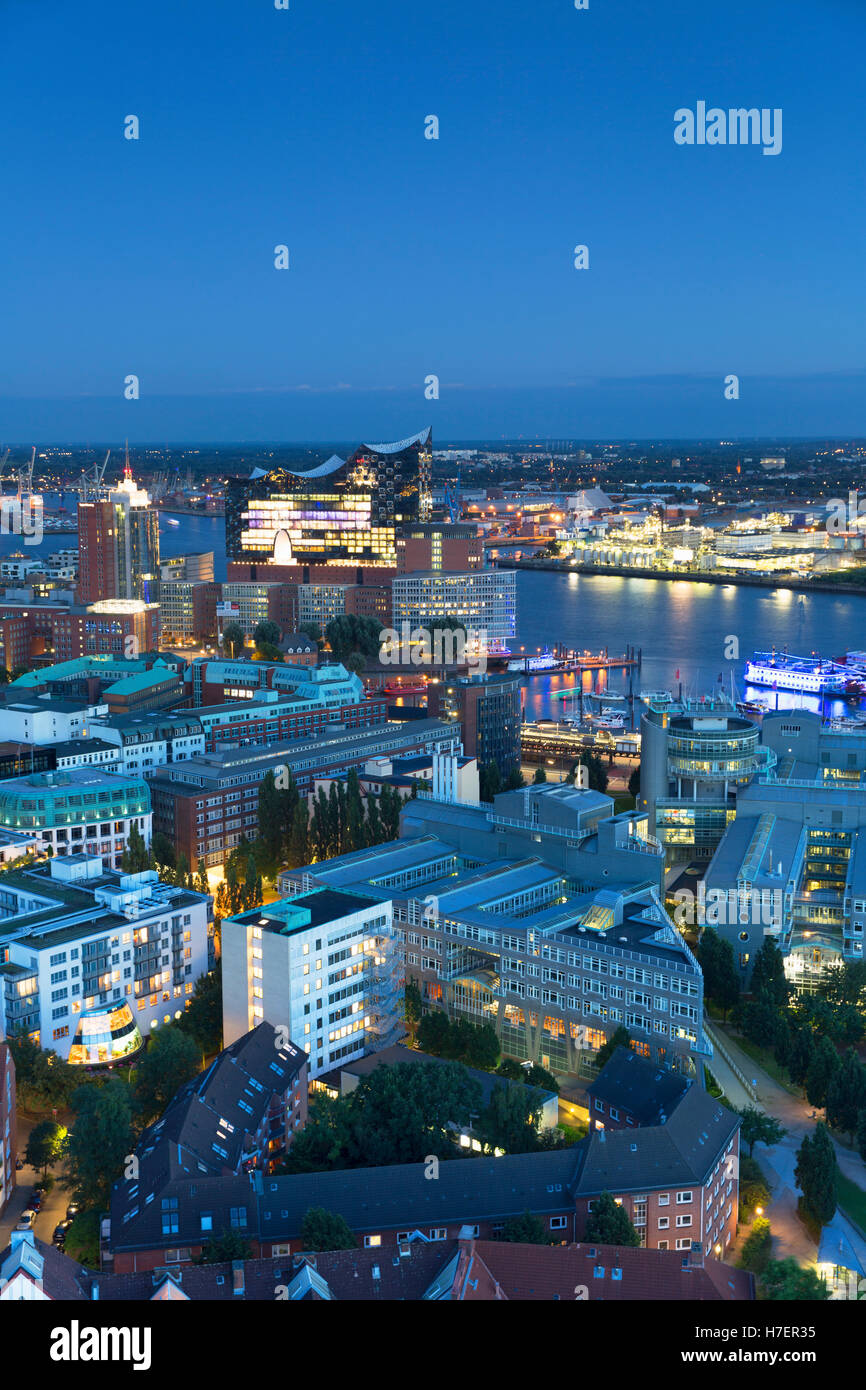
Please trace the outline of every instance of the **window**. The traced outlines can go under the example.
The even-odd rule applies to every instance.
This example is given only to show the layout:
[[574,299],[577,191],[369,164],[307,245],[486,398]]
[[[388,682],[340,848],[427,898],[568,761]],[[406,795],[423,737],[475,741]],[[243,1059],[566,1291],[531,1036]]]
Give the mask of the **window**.
[[664,1193],[658,1195],[657,1201],[659,1206],[665,1206],[669,1205],[670,1201],[670,1193]]
[[373,1248],[381,1246],[382,1240],[380,1233],[373,1235],[364,1236],[364,1248]]
[[429,1241],[444,1241],[447,1237],[447,1228],[431,1228],[429,1232]]
[[678,1215],[676,1218],[676,1225],[680,1228],[684,1228],[691,1227],[692,1223],[692,1215]]
[[611,1119],[615,1121],[619,1119],[619,1112],[617,1108],[611,1107],[609,1113]]
[[662,1240],[658,1242],[658,1250],[668,1250],[669,1246],[669,1242],[666,1240]]
[[247,1211],[246,1207],[234,1207],[230,1209],[230,1219],[231,1227],[235,1229],[245,1228],[247,1225]]
[[658,1221],[658,1227],[660,1230],[669,1228],[669,1217],[660,1217]]
[[686,1250],[690,1251],[692,1243],[690,1239],[677,1239],[675,1248],[678,1250]]
[[553,1230],[565,1229],[567,1224],[567,1218],[564,1216],[555,1216],[550,1218],[550,1229]]
[[676,1197],[677,1204],[688,1204],[692,1202],[693,1198],[693,1194],[691,1190],[686,1190],[677,1192]]
[[201,1213],[200,1222],[200,1228],[202,1232],[211,1232],[213,1229],[213,1218],[212,1213]]

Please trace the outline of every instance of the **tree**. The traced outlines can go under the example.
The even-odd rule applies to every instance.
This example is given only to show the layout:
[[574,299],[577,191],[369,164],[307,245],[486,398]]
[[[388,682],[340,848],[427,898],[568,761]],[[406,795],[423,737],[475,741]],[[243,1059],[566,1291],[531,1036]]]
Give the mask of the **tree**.
[[606,794],[608,783],[608,774],[601,757],[597,753],[587,752],[582,760],[587,771],[589,789]]
[[760,1217],[755,1220],[751,1231],[743,1244],[740,1259],[741,1267],[757,1275],[763,1273],[769,1264],[772,1248],[772,1237],[769,1219]]
[[535,784],[545,784],[547,781],[547,776],[545,768],[543,766],[539,766],[534,773],[533,782]]
[[479,777],[479,794],[481,802],[492,802],[495,796],[502,791],[502,778],[498,764],[491,760],[481,766]]
[[200,1054],[195,1038],[175,1025],[165,1025],[153,1033],[137,1065],[134,1092],[137,1109],[148,1122],[164,1111],[179,1089],[199,1072]]
[[266,647],[277,648],[282,636],[281,630],[278,624],[271,620],[267,619],[259,622],[254,629],[253,638],[255,643],[258,648]]
[[294,809],[290,831],[287,852],[288,867],[300,867],[308,863],[310,858],[309,833],[309,815],[306,797],[301,797],[298,801]]
[[298,628],[299,632],[304,634],[311,638],[317,645],[320,651],[324,645],[324,641],[321,628],[318,623],[310,621],[300,624]]
[[420,1021],[422,1014],[422,997],[418,983],[413,977],[407,977],[404,989],[404,1015],[406,1023],[414,1029]]
[[610,1192],[604,1191],[601,1196],[593,1201],[592,1208],[588,1215],[583,1237],[584,1242],[620,1246],[640,1246],[640,1238],[624,1207],[616,1203]]
[[777,1009],[785,1007],[791,991],[785,975],[783,958],[775,942],[769,936],[756,954],[751,979],[751,990],[754,995],[764,995]]
[[492,1149],[501,1149],[508,1153],[536,1152],[544,1146],[538,1131],[543,1110],[544,1096],[539,1090],[514,1083],[504,1082],[493,1087],[489,1101],[479,1119],[477,1130],[482,1141]]
[[746,1002],[742,1010],[742,1028],[745,1036],[760,1047],[766,1047],[772,1044],[778,1036],[779,1018],[778,1009],[764,993]]
[[120,866],[124,873],[133,874],[145,871],[153,868],[153,856],[146,846],[144,839],[134,821],[131,823],[127,846],[121,855]]
[[799,1204],[802,1211],[819,1225],[826,1225],[833,1219],[837,1205],[837,1168],[835,1152],[827,1129],[822,1121],[816,1125],[813,1135],[806,1134],[798,1150],[795,1171],[795,1179],[802,1192]]
[[302,1238],[304,1250],[314,1252],[351,1249],[357,1247],[357,1240],[342,1215],[334,1213],[320,1207],[310,1207],[305,1213],[302,1223]]
[[628,791],[636,800],[640,793],[640,763],[633,770],[629,778],[628,787]]
[[193,1260],[194,1264],[201,1265],[252,1259],[252,1250],[249,1242],[240,1230],[223,1228],[219,1235],[204,1243],[200,1255]]
[[840,1064],[833,1072],[827,1085],[826,1112],[829,1125],[853,1137],[857,1129],[859,1113],[866,1107],[866,1073],[854,1049],[850,1047],[844,1055]]
[[451,1029],[450,1021],[444,1011],[438,1009],[429,1011],[421,1018],[417,1031],[417,1042],[420,1050],[434,1056],[442,1056],[448,1046]]
[[531,1067],[521,1068],[525,1083],[557,1094],[559,1093],[559,1083],[551,1072],[534,1062]]
[[168,870],[172,871],[176,868],[177,858],[175,847],[167,836],[162,831],[155,831],[152,836],[151,843],[151,851],[155,862],[161,872]]
[[19,1105],[33,1112],[65,1107],[81,1080],[79,1069],[66,1063],[51,1049],[41,1049],[36,1041],[25,1035],[16,1036],[11,1034],[6,1038],[15,1068]]
[[723,939],[718,939],[717,953],[715,965],[715,987],[712,997],[723,1012],[723,1019],[726,1021],[728,1011],[738,1003],[740,992],[740,983],[731,943]]
[[40,1170],[43,1178],[47,1177],[48,1171],[63,1157],[66,1148],[67,1132],[66,1127],[51,1120],[45,1120],[34,1126],[30,1133],[25,1150],[25,1161],[32,1167]]
[[761,1293],[764,1298],[771,1301],[825,1301],[830,1298],[830,1290],[814,1268],[800,1268],[792,1257],[782,1260],[769,1261],[761,1280]]
[[504,1225],[500,1239],[505,1242],[524,1244],[546,1245],[550,1243],[550,1238],[539,1218],[527,1210],[521,1215],[508,1218]]
[[210,893],[206,865],[204,859],[199,859],[198,868],[196,879],[196,891],[210,897]]
[[787,1065],[790,1077],[800,1086],[805,1086],[809,1067],[812,1057],[813,1045],[812,1036],[806,1028],[800,1027],[794,1027]]
[[508,791],[520,789],[525,785],[520,765],[517,763],[512,766],[507,775],[504,786],[504,790]]
[[465,1044],[460,1053],[460,1059],[470,1066],[487,1071],[494,1070],[500,1060],[500,1046],[498,1037],[492,1023],[468,1024],[469,1032],[465,1034]]
[[230,622],[222,629],[222,648],[230,657],[234,657],[244,650],[245,638],[243,630],[236,622]]
[[283,1172],[294,1173],[405,1163],[422,1163],[431,1156],[446,1159],[459,1156],[454,1140],[455,1129],[468,1129],[472,1117],[481,1111],[481,1088],[462,1065],[429,1061],[379,1066],[349,1094],[334,1099],[322,1094],[314,1099],[307,1124],[297,1135],[283,1165]]
[[193,1039],[202,1056],[206,1057],[221,1051],[223,1046],[222,1027],[223,1016],[222,1001],[221,962],[218,961],[213,971],[198,978],[192,995],[176,1026]]
[[788,1131],[773,1117],[753,1106],[748,1106],[739,1112],[742,1118],[741,1141],[748,1146],[749,1157],[752,1156],[755,1143],[760,1142],[770,1146],[777,1144]]
[[112,1183],[122,1175],[127,1158],[134,1150],[135,1138],[133,1129],[131,1092],[126,1082],[117,1078],[112,1078],[103,1085],[80,1085],[73,1094],[71,1104],[76,1113],[76,1121],[68,1136],[66,1163],[66,1176],[77,1202],[86,1209],[107,1207]]
[[812,1057],[806,1077],[806,1093],[809,1104],[821,1109],[826,1102],[828,1088],[833,1074],[840,1064],[838,1052],[828,1037],[824,1036],[819,1039],[817,1045],[813,1048]]
[[270,771],[262,778],[258,790],[258,816],[259,832],[268,860],[274,865],[279,864],[282,855],[286,829],[283,816],[284,806],[280,791],[276,785],[274,772]]
[[596,1054],[595,1059],[596,1065],[600,1071],[611,1058],[618,1047],[629,1048],[631,1040],[629,1032],[624,1026],[620,1025],[611,1037],[607,1039]]

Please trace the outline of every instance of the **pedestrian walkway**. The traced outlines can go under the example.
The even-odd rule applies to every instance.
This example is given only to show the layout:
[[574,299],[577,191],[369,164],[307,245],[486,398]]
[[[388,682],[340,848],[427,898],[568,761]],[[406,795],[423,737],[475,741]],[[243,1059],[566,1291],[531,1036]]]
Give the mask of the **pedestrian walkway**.
[[[774,1257],[779,1258],[794,1257],[802,1264],[814,1264],[817,1252],[816,1246],[797,1215],[797,1199],[801,1195],[794,1176],[797,1152],[804,1136],[813,1131],[818,1120],[824,1118],[824,1111],[818,1111],[800,1096],[790,1092],[743,1052],[734,1038],[726,1032],[723,1045],[734,1062],[754,1082],[758,1108],[777,1119],[787,1130],[785,1137],[775,1146],[758,1145],[754,1156],[766,1174],[772,1193],[772,1208],[770,1216],[774,1239]],[[857,1153],[843,1146],[831,1136],[840,1171],[866,1191],[866,1165]],[[835,1219],[841,1226],[858,1256],[866,1257],[866,1240],[839,1210]],[[717,1077],[728,1099],[740,1109],[748,1102],[737,1100],[730,1094],[721,1078]]]

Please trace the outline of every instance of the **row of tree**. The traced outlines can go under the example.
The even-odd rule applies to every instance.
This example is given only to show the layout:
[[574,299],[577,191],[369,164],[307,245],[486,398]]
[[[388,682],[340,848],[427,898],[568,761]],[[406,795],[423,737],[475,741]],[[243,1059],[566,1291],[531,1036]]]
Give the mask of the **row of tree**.
[[450,1062],[418,1061],[379,1066],[349,1094],[335,1098],[321,1092],[313,1099],[307,1124],[295,1139],[282,1169],[285,1174],[458,1159],[465,1153],[455,1142],[459,1132],[471,1128],[473,1136],[489,1151],[532,1152],[560,1142],[557,1132],[538,1132],[544,1097],[535,1087],[502,1083],[495,1085],[485,1106],[480,1083],[461,1065]]

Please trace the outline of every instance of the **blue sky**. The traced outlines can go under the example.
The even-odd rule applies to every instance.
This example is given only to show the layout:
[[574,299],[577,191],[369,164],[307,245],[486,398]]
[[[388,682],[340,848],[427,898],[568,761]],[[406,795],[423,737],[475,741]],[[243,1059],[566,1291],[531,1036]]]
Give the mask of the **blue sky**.
[[[729,0],[723,7],[686,0],[594,0],[581,12],[568,0],[296,1],[283,13],[269,0],[88,0],[87,5],[0,0],[4,65],[1,248],[0,436],[7,440],[205,440],[399,437],[432,420],[437,437],[866,434],[862,242],[866,208],[862,162],[866,113],[859,97],[866,9],[858,0]],[[679,147],[673,142],[674,111],[703,101],[721,107],[783,108],[783,152],[774,158],[755,147]],[[740,376],[740,400],[724,401],[723,377]],[[124,116],[139,115],[141,140],[123,139]],[[273,247],[288,244],[292,268],[275,271]],[[572,247],[589,245],[590,269],[573,269]],[[123,379],[138,374],[142,398],[124,401]],[[424,116],[439,116],[440,140],[424,140]],[[440,399],[424,400],[424,378],[439,376]]]

